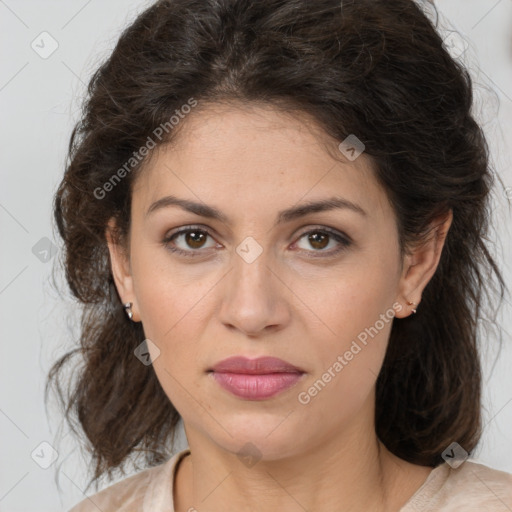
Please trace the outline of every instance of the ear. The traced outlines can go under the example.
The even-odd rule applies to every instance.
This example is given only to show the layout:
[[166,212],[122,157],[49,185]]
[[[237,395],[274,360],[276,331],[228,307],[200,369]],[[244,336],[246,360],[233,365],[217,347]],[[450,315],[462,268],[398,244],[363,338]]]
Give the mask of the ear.
[[[433,276],[437,268],[448,232],[453,219],[453,214],[451,209],[446,215],[439,217],[431,224],[428,238],[420,243],[413,247],[405,257],[402,273],[399,284],[399,293],[398,300],[403,306],[400,310],[396,312],[396,317],[401,318],[407,317],[411,314],[412,310],[417,308],[421,301],[421,296],[424,289]],[[416,305],[409,305],[408,302],[412,302]]]
[[129,256],[127,252],[128,248],[123,246],[120,241],[115,235],[116,229],[116,223],[114,218],[109,220],[105,233],[106,238],[110,255],[112,275],[119,295],[121,299],[122,303],[119,307],[128,302],[132,302],[132,309],[133,314],[132,321],[136,322],[141,320],[138,317],[138,310],[136,302],[131,272]]

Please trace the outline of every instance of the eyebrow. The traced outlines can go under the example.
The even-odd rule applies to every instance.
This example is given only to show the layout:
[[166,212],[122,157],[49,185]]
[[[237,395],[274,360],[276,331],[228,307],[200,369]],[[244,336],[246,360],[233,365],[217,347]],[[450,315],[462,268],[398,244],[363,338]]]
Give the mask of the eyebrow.
[[[337,209],[347,209],[366,217],[368,213],[357,204],[339,197],[332,197],[324,199],[305,203],[278,212],[276,220],[276,225],[291,221],[309,214]],[[159,210],[172,206],[177,206],[191,213],[207,218],[214,219],[229,225],[230,220],[225,214],[216,208],[204,203],[200,203],[170,195],[161,198],[151,204],[146,213],[146,218],[151,214]]]

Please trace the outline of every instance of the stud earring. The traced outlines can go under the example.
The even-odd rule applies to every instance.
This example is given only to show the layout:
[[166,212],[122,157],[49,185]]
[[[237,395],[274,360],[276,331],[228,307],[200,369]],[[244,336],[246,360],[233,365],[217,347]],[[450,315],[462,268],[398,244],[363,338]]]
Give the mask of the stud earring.
[[133,313],[131,309],[131,308],[133,304],[132,302],[128,302],[123,305],[123,307],[127,315],[130,320],[133,318]]
[[[417,304],[413,302],[409,301],[408,300],[407,305],[413,306],[417,306]],[[418,311],[416,309],[412,309],[412,313],[414,314]]]

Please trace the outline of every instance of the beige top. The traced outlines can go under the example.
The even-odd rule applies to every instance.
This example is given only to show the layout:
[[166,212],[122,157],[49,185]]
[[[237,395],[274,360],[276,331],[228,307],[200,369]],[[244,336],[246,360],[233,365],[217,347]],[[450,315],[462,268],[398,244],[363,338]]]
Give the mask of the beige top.
[[[455,470],[445,463],[433,469],[423,484],[402,508],[397,512],[512,512],[512,474],[496,470],[472,460],[467,460]],[[69,512],[174,512],[173,497],[174,478],[178,464],[182,458],[191,452],[188,448],[176,454],[163,464],[145,470],[126,478],[83,500],[73,507]]]

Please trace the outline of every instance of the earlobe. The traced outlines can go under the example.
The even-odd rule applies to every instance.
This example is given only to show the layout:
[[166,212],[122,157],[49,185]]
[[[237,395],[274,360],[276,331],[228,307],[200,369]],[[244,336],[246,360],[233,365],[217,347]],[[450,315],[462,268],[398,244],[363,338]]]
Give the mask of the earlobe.
[[406,257],[399,286],[400,290],[399,301],[408,306],[403,308],[400,313],[396,315],[399,318],[403,318],[417,312],[420,308],[421,296],[424,289],[435,273],[439,263],[444,245],[453,219],[453,214],[451,210],[448,213],[432,222],[430,231],[426,239],[417,244]]
[[111,270],[115,285],[122,302],[118,307],[123,308],[127,311],[126,304],[131,302],[130,313],[129,319],[135,321],[136,311],[134,294],[133,281],[131,273],[129,258],[127,254],[127,250],[122,244],[120,240],[115,236],[116,224],[114,219],[111,218],[105,231],[105,235],[107,242],[110,256],[111,266]]
[[[418,304],[411,301],[407,301],[407,305],[416,307]],[[411,310],[414,315],[417,311],[416,309],[412,308],[411,309]]]

